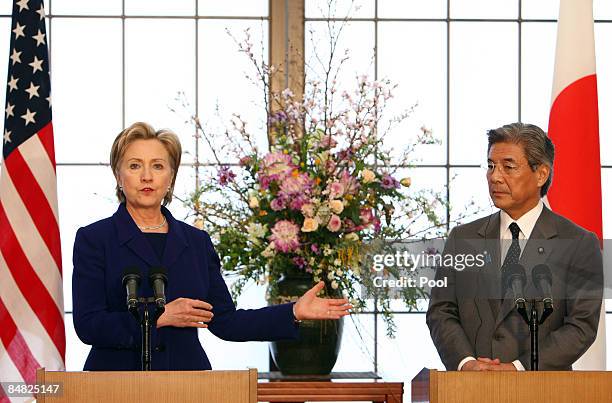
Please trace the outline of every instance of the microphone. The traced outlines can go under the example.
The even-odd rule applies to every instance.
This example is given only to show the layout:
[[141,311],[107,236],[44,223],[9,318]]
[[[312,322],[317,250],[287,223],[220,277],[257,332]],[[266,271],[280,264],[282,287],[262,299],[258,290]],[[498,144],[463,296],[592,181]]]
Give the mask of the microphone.
[[541,292],[544,309],[540,323],[543,323],[546,318],[553,312],[552,283],[552,274],[548,265],[540,264],[534,267],[532,271],[532,280],[537,290]]
[[504,282],[508,288],[512,290],[513,297],[515,306],[519,312],[526,311],[526,301],[524,295],[524,288],[527,281],[525,269],[521,264],[511,264],[504,272],[505,281]]
[[154,293],[154,298],[157,310],[160,315],[164,312],[165,308],[166,301],[165,294],[165,288],[167,284],[167,270],[162,267],[152,267],[149,273],[149,283]]
[[133,313],[133,314],[137,314],[138,306],[138,298],[137,294],[141,276],[140,271],[137,267],[125,267],[122,282],[123,285],[126,289],[126,296],[127,294],[126,303],[129,311]]

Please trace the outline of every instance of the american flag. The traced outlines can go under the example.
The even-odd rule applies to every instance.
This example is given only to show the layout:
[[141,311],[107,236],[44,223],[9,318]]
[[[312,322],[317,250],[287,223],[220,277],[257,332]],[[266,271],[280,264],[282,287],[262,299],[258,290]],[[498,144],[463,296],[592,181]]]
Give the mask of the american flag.
[[[2,169],[0,173],[0,380],[35,383],[36,368],[56,369],[64,369],[65,343],[63,312],[62,278],[54,145],[51,109],[49,64],[43,0],[14,0],[13,5],[8,76],[7,80]],[[0,402],[9,401],[5,391],[0,388]]]

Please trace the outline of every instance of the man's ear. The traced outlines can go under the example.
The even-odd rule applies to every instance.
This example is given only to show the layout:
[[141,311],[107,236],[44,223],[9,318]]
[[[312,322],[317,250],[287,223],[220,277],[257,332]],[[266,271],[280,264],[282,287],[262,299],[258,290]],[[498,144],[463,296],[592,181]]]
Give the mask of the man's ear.
[[546,182],[548,179],[550,175],[550,171],[551,171],[549,166],[545,164],[540,164],[536,170],[538,185],[538,187],[542,187]]

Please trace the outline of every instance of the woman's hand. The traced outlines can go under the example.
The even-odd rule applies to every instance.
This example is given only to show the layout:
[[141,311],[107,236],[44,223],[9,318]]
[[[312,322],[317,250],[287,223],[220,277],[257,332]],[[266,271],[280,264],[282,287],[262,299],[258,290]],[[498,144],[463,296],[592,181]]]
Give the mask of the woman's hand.
[[165,312],[157,319],[157,328],[166,326],[208,328],[207,323],[213,319],[212,306],[206,302],[199,300],[184,298],[179,298],[165,305]]
[[317,293],[322,290],[325,282],[321,281],[308,291],[301,297],[297,301],[294,306],[294,315],[297,320],[303,320],[314,319],[319,320],[334,319],[338,319],[343,316],[350,315],[348,311],[353,306],[349,304],[347,298],[337,299],[329,299],[317,297]]

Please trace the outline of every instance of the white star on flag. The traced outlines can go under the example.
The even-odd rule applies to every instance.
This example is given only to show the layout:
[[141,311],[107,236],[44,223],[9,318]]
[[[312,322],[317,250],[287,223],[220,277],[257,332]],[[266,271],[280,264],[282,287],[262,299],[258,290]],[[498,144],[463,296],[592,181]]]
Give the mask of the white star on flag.
[[24,30],[27,27],[24,25],[20,25],[19,22],[16,22],[16,28],[11,31],[15,33],[15,39],[17,39],[21,36],[25,37]]
[[46,44],[45,41],[45,34],[43,34],[39,29],[37,35],[31,37],[37,41],[37,47],[41,45],[42,44]]
[[4,136],[4,143],[11,142],[10,136],[12,132],[5,129]]
[[29,108],[27,109],[26,110],[26,114],[20,116],[25,120],[25,124],[26,126],[30,123],[35,123],[35,121],[34,116],[35,116],[37,112],[30,112]]
[[11,75],[11,79],[8,84],[9,88],[10,86],[10,91],[8,92],[11,92],[18,89],[17,84],[17,83],[19,80],[19,78],[15,78],[15,77]]
[[13,63],[11,64],[15,65],[17,63],[21,63],[20,54],[21,56],[22,52],[17,52],[15,48],[13,48],[13,52],[9,59],[11,59]]
[[20,8],[19,11],[20,13],[23,9],[27,9],[29,10],[28,4],[29,0],[21,0],[16,3]]
[[40,16],[41,21],[45,16],[44,8],[42,4],[41,4],[40,8],[36,11]]
[[39,60],[36,56],[34,56],[34,60],[31,63],[27,64],[33,68],[33,74],[36,73],[37,70],[43,71],[42,66],[43,60]]
[[51,108],[51,96],[48,96],[46,99],[49,105],[49,108]]
[[13,112],[14,106],[7,102],[7,106],[5,110],[5,113],[7,117],[14,117],[14,113]]
[[30,99],[35,96],[38,97],[39,97],[38,90],[40,87],[41,86],[35,86],[32,81],[29,88],[25,90],[29,95],[29,99]]

